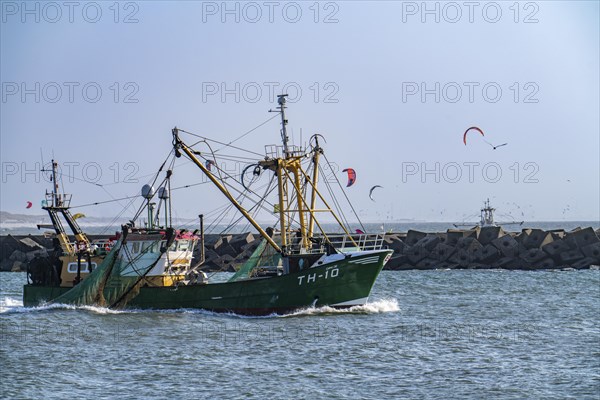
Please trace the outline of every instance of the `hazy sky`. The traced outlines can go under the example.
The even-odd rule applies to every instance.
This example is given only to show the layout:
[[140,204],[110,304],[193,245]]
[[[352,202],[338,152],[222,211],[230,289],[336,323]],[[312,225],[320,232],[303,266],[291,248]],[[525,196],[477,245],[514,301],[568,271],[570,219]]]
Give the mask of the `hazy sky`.
[[[36,170],[43,159],[47,163],[53,155],[74,180],[64,177],[66,190],[74,194],[74,205],[137,194],[171,149],[171,128],[175,126],[228,142],[273,116],[267,112],[284,86],[289,95],[288,126],[297,142],[317,132],[326,136],[325,154],[341,168],[353,167],[358,173],[357,183],[346,191],[365,220],[413,219],[450,222],[476,212],[488,196],[499,210],[527,220],[596,220],[600,219],[599,32],[599,3],[594,1],[482,2],[179,2],[1,2],[1,156],[2,172],[0,210],[16,213],[40,214],[39,203],[48,185]],[[213,188],[206,185],[176,192],[176,216],[191,217],[223,205],[223,196]],[[276,118],[235,144],[262,153],[264,145],[280,140]],[[188,165],[175,170],[174,186],[199,182],[202,173]],[[80,209],[88,215],[109,217],[121,211],[120,204]],[[479,126],[486,136],[471,131],[465,147],[462,133],[470,126]],[[375,203],[367,197],[370,186],[380,184]],[[509,143],[495,150],[482,139],[495,145]],[[32,201],[35,207],[25,210],[26,201]],[[83,182],[95,181],[104,187]]]

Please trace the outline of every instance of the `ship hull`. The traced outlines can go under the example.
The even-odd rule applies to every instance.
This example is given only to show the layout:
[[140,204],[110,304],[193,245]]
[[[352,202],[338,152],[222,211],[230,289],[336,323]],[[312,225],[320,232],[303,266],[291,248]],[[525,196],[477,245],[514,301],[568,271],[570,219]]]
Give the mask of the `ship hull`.
[[[325,263],[319,266],[293,273],[269,278],[242,280],[242,281],[173,287],[142,287],[138,295],[127,304],[126,308],[139,309],[170,309],[193,308],[249,315],[283,314],[297,309],[313,306],[349,307],[366,303],[375,280],[391,255],[391,250],[361,252],[360,255],[342,256],[337,260]],[[36,306],[53,300],[71,288],[25,285],[23,297],[25,306]]]

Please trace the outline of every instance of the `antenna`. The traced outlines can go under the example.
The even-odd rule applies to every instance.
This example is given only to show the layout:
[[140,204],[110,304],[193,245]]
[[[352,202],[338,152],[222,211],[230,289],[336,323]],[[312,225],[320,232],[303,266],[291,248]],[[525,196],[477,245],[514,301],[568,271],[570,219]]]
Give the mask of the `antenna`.
[[153,226],[153,211],[155,203],[151,203],[151,200],[154,196],[155,192],[154,187],[148,184],[146,184],[142,187],[141,194],[146,200],[148,209],[148,219],[147,228],[152,230]]
[[40,150],[41,164],[42,162],[41,167],[41,172],[45,172],[44,169],[45,163],[44,165],[43,151],[41,147],[40,146]]
[[285,108],[286,98],[289,94],[282,94],[277,96],[278,98],[278,102],[279,106],[274,110],[269,110],[269,112],[279,112],[281,116],[281,126],[282,124],[281,132],[281,136],[283,144],[284,154],[287,158],[288,152],[288,143],[289,139],[287,134],[287,130],[286,128],[288,121],[285,117]]
[[169,222],[170,202],[170,192],[168,188],[166,187],[160,187],[158,190],[158,196],[160,200],[164,202],[165,206],[165,228],[170,226]]

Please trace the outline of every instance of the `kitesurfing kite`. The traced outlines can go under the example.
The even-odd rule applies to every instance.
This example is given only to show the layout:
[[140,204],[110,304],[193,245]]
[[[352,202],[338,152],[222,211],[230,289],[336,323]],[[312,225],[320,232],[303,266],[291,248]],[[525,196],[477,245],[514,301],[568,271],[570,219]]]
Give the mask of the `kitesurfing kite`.
[[27,201],[27,205],[26,208],[29,209],[32,207],[32,203],[31,201]]
[[466,146],[467,144],[467,140],[466,142],[468,132],[472,130],[479,132],[482,136],[485,136],[483,131],[479,128],[475,126],[468,128],[464,133],[463,138],[463,142]]
[[[467,144],[467,140],[466,142],[468,132],[472,130],[479,132],[482,136],[485,136],[483,131],[478,127],[474,126],[472,126],[465,131],[463,135],[463,142],[466,146]],[[494,150],[500,147],[507,145],[509,143],[505,143],[498,145],[494,145],[486,140],[484,138],[483,140],[484,142],[491,146]]]
[[85,214],[81,213],[77,213],[73,215],[73,219],[75,220],[77,219],[86,217]]
[[355,170],[351,168],[346,168],[348,169],[345,169],[341,172],[347,172],[348,178],[347,187],[349,187],[353,185],[355,183],[356,179],[356,174]]
[[369,192],[369,198],[373,201],[375,201],[373,197],[372,198],[373,191],[377,188],[383,188],[383,187],[379,185],[376,185],[372,187]]

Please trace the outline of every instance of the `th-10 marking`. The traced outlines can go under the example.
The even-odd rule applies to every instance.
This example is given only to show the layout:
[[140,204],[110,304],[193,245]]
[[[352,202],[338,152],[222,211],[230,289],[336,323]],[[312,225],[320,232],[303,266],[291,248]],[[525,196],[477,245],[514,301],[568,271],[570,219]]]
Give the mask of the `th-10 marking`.
[[306,279],[306,283],[312,283],[316,282],[317,279],[320,279],[325,278],[323,279],[333,278],[337,277],[339,274],[339,270],[338,267],[326,270],[324,274],[319,274],[315,273],[301,276],[298,276],[299,285],[302,285],[304,282],[305,277]]

